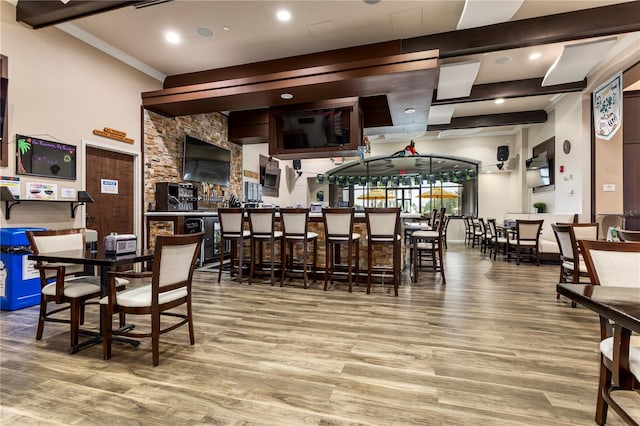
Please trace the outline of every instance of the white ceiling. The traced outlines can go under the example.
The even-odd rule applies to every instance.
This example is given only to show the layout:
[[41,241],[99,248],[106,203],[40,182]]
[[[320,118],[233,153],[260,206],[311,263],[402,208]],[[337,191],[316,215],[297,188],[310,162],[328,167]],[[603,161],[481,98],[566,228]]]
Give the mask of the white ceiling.
[[[452,31],[456,29],[465,5],[464,0],[397,1],[385,0],[367,3],[363,0],[323,1],[198,1],[175,0],[143,8],[127,7],[61,24],[60,28],[95,45],[161,80],[164,76],[224,67],[335,49]],[[480,67],[474,83],[479,84],[543,77],[562,52],[565,45],[588,41],[560,43],[487,53],[442,60],[443,64],[467,61],[480,61]],[[500,106],[490,101],[454,104],[453,117],[531,110],[549,110],[559,96],[533,96],[528,98],[510,99]],[[525,0],[510,21],[626,2],[607,0],[584,1],[576,0],[551,1]],[[618,36],[617,42],[636,48],[640,45],[640,33]],[[169,45],[164,38],[164,33],[169,30],[177,32],[183,40],[177,45]],[[274,15],[281,8],[287,8],[293,16],[289,22],[279,22]],[[208,28],[215,34],[207,38],[198,35],[197,28]],[[540,53],[540,58],[532,62],[528,57],[533,52]],[[496,7],[501,2],[487,1],[485,7]],[[502,132],[518,130],[512,127],[497,129]],[[473,0],[475,9],[484,2]]]

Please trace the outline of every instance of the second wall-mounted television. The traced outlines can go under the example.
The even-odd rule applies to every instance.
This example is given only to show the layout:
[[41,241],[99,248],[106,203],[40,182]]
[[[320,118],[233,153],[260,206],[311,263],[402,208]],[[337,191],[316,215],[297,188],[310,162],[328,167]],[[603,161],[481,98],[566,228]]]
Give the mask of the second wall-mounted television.
[[526,160],[526,176],[527,186],[530,188],[539,188],[551,185],[550,163],[546,152],[545,152]]
[[341,98],[287,106],[271,109],[269,113],[269,154],[282,160],[344,156],[358,156],[358,148],[363,134],[361,113],[359,107],[358,98]]
[[196,138],[186,135],[184,140],[183,163],[183,180],[188,181],[202,182],[211,183],[223,186],[229,186],[230,180],[230,168],[231,154],[229,150],[206,142]]

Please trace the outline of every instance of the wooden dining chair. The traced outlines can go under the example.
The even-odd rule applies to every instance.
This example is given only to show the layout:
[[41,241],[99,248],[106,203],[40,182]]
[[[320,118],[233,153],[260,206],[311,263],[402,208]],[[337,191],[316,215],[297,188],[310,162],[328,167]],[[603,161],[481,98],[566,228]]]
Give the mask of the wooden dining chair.
[[503,231],[499,230],[495,218],[488,218],[487,222],[491,235],[490,249],[489,256],[496,260],[497,254],[500,250],[505,256],[507,252],[508,242],[508,238],[506,235],[507,231]]
[[516,231],[513,235],[515,241],[509,240],[508,261],[512,254],[516,259],[516,264],[519,265],[521,257],[528,257],[535,261],[536,265],[540,266],[540,257],[539,242],[540,234],[544,220],[530,220],[516,219]]
[[[272,287],[275,283],[276,242],[280,242],[280,250],[282,250],[283,235],[282,231],[275,230],[275,208],[251,208],[246,210],[249,218],[249,222],[251,237],[249,284],[252,284],[252,279],[256,273],[263,274],[269,274]],[[266,244],[269,251],[269,264],[267,268],[264,263],[264,245]],[[278,261],[281,258],[280,253],[277,254]]]
[[[114,336],[123,336],[135,338],[152,337],[152,358],[154,367],[159,364],[159,336],[183,325],[188,325],[191,346],[195,343],[193,324],[191,287],[194,270],[197,262],[204,233],[195,233],[184,235],[171,235],[157,236],[155,241],[154,258],[152,271],[140,273],[130,272],[109,272],[109,288],[106,296],[100,299],[102,311],[103,355],[105,360],[111,359],[111,344]],[[132,315],[146,315],[150,317],[151,332],[140,331],[127,327],[114,330],[112,324],[112,316],[118,312]],[[141,284],[133,288],[122,291],[117,290],[117,278],[136,279]],[[178,318],[166,325],[161,322],[163,318]],[[186,313],[172,310],[182,305],[186,306]]]
[[[70,324],[70,352],[74,352],[73,348],[78,345],[80,325],[84,322],[84,307],[87,301],[100,296],[100,276],[76,276],[84,272],[85,268],[81,265],[41,262],[37,262],[35,267],[39,270],[41,287],[41,295],[40,308],[36,336],[36,340],[42,339],[45,322],[58,322]],[[27,236],[34,254],[73,250],[84,251],[86,245],[84,228],[76,229],[27,231]],[[70,311],[69,319],[62,319],[54,315],[66,310]],[[59,306],[52,310],[47,310],[49,301]]]
[[279,210],[283,237],[281,256],[281,263],[282,267],[280,283],[283,287],[285,275],[290,274],[294,274],[294,250],[299,244],[302,248],[302,259],[299,266],[302,270],[303,282],[304,288],[307,288],[309,264],[309,243],[312,247],[312,253],[311,270],[313,273],[313,282],[316,283],[317,267],[317,251],[318,233],[308,231],[309,215],[309,209],[305,208],[283,208]]
[[[623,407],[618,404],[611,396],[612,392],[623,390],[633,390],[640,391],[640,336],[632,335],[629,330],[612,323],[601,315],[600,320],[601,335],[600,350],[600,373],[595,420],[600,426],[606,423],[608,407],[610,406],[630,425],[638,424]],[[580,240],[579,243],[592,284],[599,285],[609,285],[623,287],[636,287],[640,290],[640,243],[626,243],[585,240]]]
[[352,291],[352,282],[355,275],[356,283],[359,276],[359,266],[360,234],[354,232],[354,209],[350,207],[346,208],[327,208],[323,209],[323,216],[325,235],[325,260],[324,283],[324,290],[328,290],[328,280],[333,281],[336,272],[339,267],[344,267],[345,265],[341,263],[339,248],[345,246],[347,253],[346,257],[347,261],[346,266],[348,287],[350,294]]
[[367,294],[370,294],[373,270],[374,250],[374,246],[391,246],[392,257],[391,258],[391,269],[395,296],[398,296],[398,289],[401,278],[401,252],[402,238],[400,232],[400,208],[365,208],[365,215],[367,226],[367,244],[368,264],[367,287]]
[[[412,276],[412,280],[415,284],[418,280],[419,269],[423,266],[423,260],[428,262],[426,267],[434,272],[439,272],[442,280],[442,284],[446,285],[446,280],[443,251],[443,230],[444,222],[441,220],[434,224],[437,228],[427,231],[417,231],[412,234],[411,241],[410,252]],[[442,208],[439,215],[443,218],[445,217],[446,208]]]
[[220,223],[220,259],[218,277],[218,283],[220,283],[223,269],[226,242],[229,241],[231,245],[229,268],[231,278],[236,270],[238,275],[238,281],[242,283],[243,259],[244,241],[250,241],[251,233],[249,230],[244,230],[243,226],[244,222],[244,208],[218,208],[218,216]]

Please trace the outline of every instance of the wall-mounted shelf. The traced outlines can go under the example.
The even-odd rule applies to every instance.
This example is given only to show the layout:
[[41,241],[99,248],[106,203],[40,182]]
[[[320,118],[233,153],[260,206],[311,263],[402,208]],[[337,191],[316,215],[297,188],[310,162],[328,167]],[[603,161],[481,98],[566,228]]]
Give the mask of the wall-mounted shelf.
[[0,189],[0,201],[5,201],[5,219],[10,221],[10,213],[12,208],[16,205],[26,202],[58,202],[56,203],[64,202],[70,204],[70,214],[71,218],[75,218],[75,212],[78,207],[85,204],[87,202],[93,202],[94,200],[87,191],[78,191],[77,196],[77,201],[57,200],[35,200],[31,199],[27,200],[16,199],[8,187],[2,186]]

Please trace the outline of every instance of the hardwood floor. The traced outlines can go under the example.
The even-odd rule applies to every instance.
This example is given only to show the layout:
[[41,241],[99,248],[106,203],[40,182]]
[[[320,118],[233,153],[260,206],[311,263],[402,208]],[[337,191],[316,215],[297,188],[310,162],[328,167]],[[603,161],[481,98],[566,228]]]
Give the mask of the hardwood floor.
[[[186,327],[161,336],[159,367],[152,367],[150,339],[143,339],[139,348],[114,344],[112,360],[103,361],[99,345],[68,356],[68,325],[47,323],[42,341],[34,341],[38,307],[1,313],[0,394],[0,424],[121,424],[186,425],[196,424],[341,425],[345,424],[404,425],[593,425],[598,373],[598,317],[582,307],[572,309],[567,299],[556,300],[555,286],[559,272],[557,265],[508,264],[501,260],[494,261],[461,243],[450,242],[445,257],[447,285],[443,287],[433,273],[421,272],[418,284],[411,284],[405,271],[399,297],[394,297],[392,286],[374,285],[369,296],[363,283],[349,295],[343,282],[324,293],[321,280],[304,290],[300,279],[281,288],[259,281],[250,286],[233,282],[223,273],[223,283],[217,284],[217,273],[197,271],[194,287],[195,346],[190,346]],[[85,327],[98,326],[97,307],[88,307]],[[608,425],[624,424],[610,409]],[[626,402],[640,408],[638,395],[631,395]],[[138,327],[146,326],[141,318],[128,317]]]

